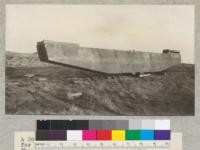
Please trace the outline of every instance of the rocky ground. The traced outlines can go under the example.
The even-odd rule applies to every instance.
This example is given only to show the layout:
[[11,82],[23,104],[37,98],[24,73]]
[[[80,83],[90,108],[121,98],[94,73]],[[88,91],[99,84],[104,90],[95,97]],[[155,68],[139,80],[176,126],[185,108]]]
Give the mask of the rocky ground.
[[6,114],[56,114],[79,115],[194,115],[194,65],[188,64],[182,64],[169,68],[161,73],[156,73],[139,78],[126,75],[107,75],[107,76],[92,72],[61,66],[40,62],[36,53],[32,54],[22,54],[10,52],[6,52]]

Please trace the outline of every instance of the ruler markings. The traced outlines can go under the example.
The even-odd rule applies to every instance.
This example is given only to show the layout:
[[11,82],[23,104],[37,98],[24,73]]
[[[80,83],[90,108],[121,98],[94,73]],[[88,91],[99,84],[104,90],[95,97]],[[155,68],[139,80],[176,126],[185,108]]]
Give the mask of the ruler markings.
[[139,140],[140,141],[35,141],[35,133],[34,131],[32,132],[16,132],[15,135],[15,150],[82,150],[80,149],[87,150],[101,150],[99,149],[106,150],[156,150],[182,150],[182,134],[180,133],[176,133],[172,132],[172,136],[171,140],[164,141],[164,140],[143,141]]

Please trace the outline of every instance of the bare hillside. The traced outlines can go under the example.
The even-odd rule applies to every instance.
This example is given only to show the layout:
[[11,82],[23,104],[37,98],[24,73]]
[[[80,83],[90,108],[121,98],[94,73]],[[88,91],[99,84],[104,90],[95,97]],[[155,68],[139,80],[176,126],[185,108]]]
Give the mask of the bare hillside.
[[194,65],[188,64],[182,64],[169,68],[161,73],[155,73],[145,77],[140,78],[124,75],[104,75],[92,72],[79,70],[79,69],[47,64],[39,61],[37,54],[20,54],[9,52],[6,56],[6,113],[11,114],[58,114],[81,115],[194,115]]

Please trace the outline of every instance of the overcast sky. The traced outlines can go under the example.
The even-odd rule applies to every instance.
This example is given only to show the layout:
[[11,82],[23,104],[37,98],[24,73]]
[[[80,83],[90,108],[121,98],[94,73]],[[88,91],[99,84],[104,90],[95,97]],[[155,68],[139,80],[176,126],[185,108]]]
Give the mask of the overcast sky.
[[138,51],[160,52],[164,49],[176,49],[181,51],[182,58],[182,62],[187,63],[194,63],[194,7],[190,5],[130,5],[7,5],[6,10],[6,50],[18,52],[29,53],[36,52],[36,42],[44,39],[57,41],[78,43],[82,46],[87,47],[91,47],[115,49],[127,50],[134,49]]

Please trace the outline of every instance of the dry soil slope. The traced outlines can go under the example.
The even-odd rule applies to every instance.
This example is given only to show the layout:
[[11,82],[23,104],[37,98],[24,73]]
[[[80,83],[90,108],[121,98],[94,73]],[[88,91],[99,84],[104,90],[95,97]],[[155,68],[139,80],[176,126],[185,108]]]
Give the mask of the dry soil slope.
[[[20,54],[8,52],[6,56],[6,112],[10,114],[46,114],[95,115],[193,115],[194,111],[194,65],[186,64],[181,64],[167,69],[165,75],[157,74],[141,78],[137,78],[129,76],[106,76],[77,69],[54,65],[50,65],[39,61],[37,54]],[[77,93],[82,94],[76,97],[69,96]]]

